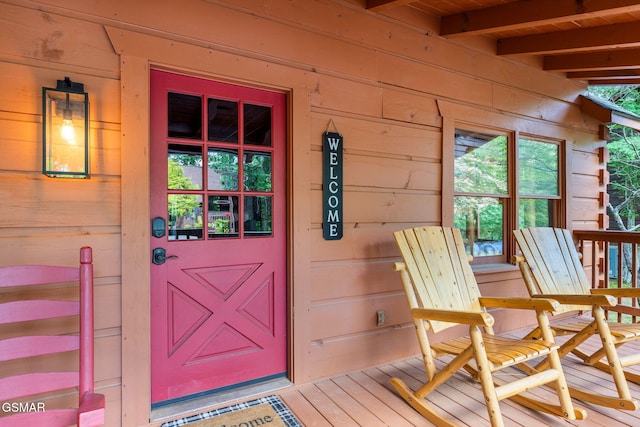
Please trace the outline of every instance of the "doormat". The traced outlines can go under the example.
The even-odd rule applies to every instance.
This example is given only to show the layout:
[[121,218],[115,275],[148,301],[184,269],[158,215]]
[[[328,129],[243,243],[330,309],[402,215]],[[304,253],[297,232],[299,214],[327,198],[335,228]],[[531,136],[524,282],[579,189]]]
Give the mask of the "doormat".
[[172,421],[164,423],[161,427],[179,427],[183,426],[196,427],[304,427],[277,396],[273,395],[241,403]]

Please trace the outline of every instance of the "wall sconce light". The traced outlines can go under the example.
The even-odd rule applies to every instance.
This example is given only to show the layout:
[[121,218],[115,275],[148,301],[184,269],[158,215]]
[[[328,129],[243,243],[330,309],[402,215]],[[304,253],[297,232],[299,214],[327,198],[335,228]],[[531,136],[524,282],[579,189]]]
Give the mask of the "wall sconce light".
[[84,90],[84,84],[73,82],[66,76],[64,80],[57,80],[56,89],[43,87],[43,156],[42,173],[51,177],[89,178],[89,152],[88,148],[89,112],[88,95]]

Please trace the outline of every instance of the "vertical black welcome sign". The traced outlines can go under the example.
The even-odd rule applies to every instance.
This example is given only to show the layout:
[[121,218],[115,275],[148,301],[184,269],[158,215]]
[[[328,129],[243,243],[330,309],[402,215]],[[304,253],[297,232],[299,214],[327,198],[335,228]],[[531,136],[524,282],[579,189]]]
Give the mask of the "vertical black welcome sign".
[[338,240],[342,238],[343,230],[343,138],[340,134],[332,132],[325,132],[323,135],[323,236],[325,240]]

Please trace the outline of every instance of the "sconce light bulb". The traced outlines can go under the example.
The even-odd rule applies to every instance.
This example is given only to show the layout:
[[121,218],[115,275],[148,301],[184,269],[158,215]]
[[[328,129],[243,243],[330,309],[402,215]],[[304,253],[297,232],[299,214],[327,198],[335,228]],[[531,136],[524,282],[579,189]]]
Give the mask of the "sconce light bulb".
[[75,144],[75,134],[72,121],[69,119],[64,119],[62,123],[61,131],[61,135],[63,139],[67,141],[70,144]]

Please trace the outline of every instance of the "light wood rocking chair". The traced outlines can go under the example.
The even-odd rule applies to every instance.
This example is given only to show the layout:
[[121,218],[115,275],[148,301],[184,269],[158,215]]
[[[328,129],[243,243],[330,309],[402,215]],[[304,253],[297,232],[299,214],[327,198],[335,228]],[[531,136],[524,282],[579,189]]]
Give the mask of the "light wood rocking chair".
[[[555,310],[556,302],[549,299],[506,298],[481,298],[459,230],[445,227],[419,227],[395,232],[394,235],[404,261],[395,264],[395,269],[400,272],[416,329],[428,379],[418,390],[412,391],[400,378],[392,378],[391,383],[402,398],[426,418],[437,426],[456,426],[454,422],[444,417],[426,401],[425,397],[462,368],[469,372],[475,380],[480,382],[492,426],[504,426],[499,401],[508,398],[530,408],[570,419],[585,419],[587,414],[584,410],[573,407],[553,338],[549,329],[546,311]],[[485,307],[497,307],[535,310],[539,324],[549,332],[543,341],[517,340],[495,336],[492,329],[494,318],[485,311]],[[542,371],[530,372],[525,376],[505,384],[496,382],[493,373],[540,357],[549,358],[551,367]],[[469,325],[469,336],[435,344],[429,342],[428,329],[436,333],[459,324]],[[555,385],[560,405],[533,399],[520,393],[545,384]],[[443,369],[437,370],[435,359],[446,354],[455,356]]]
[[[105,416],[105,395],[94,393],[94,365],[93,276],[92,251],[90,247],[82,247],[80,251],[80,267],[24,265],[0,268],[0,289],[15,288],[17,295],[26,299],[10,298],[9,302],[0,303],[0,324],[7,333],[0,342],[0,401],[23,406],[9,410],[15,414],[0,417],[0,427],[42,426],[53,427],[73,425],[83,427],[103,425]],[[76,407],[58,409],[48,408],[43,397],[49,397],[45,393],[69,394],[74,389],[78,390],[78,403]],[[56,319],[68,318],[78,321],[74,327],[79,334],[41,334],[29,332],[33,329],[47,333],[61,321]],[[79,300],[51,300],[47,298],[34,299],[52,293],[58,295],[68,283],[79,284]],[[67,362],[65,356],[42,360],[54,354],[79,351],[79,363],[73,371],[50,366],[49,361],[56,365]]]
[[[556,313],[562,313],[581,310],[591,312],[591,317],[572,318],[567,321],[551,323],[552,328],[557,335],[573,335],[560,348],[558,352],[561,358],[571,353],[586,363],[611,374],[616,386],[618,397],[603,396],[586,390],[570,387],[570,392],[573,397],[586,402],[617,409],[634,410],[639,408],[638,402],[631,397],[627,380],[640,383],[640,376],[631,372],[625,372],[624,367],[640,364],[640,354],[620,357],[616,348],[629,341],[640,339],[640,325],[610,322],[606,321],[604,306],[608,309],[614,308],[618,297],[640,297],[640,289],[592,289],[581,262],[581,257],[576,248],[570,232],[559,228],[534,227],[513,231],[523,256],[516,256],[515,261],[519,266],[530,295],[536,297],[554,298],[562,305]],[[590,355],[580,350],[579,346],[594,335],[599,335],[602,346]],[[537,328],[525,338],[536,338],[540,336],[540,332]],[[606,364],[601,360],[606,357]]]

